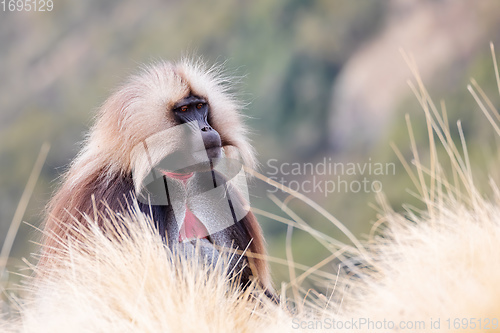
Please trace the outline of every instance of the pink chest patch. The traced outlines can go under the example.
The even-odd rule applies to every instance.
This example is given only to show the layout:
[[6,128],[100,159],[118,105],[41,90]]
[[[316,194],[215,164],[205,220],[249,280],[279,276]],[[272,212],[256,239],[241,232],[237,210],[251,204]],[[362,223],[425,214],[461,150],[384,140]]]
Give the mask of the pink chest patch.
[[201,239],[202,238],[207,238],[208,232],[204,225],[200,222],[198,218],[186,207],[186,212],[183,224],[179,233],[179,243],[187,239],[197,238]]
[[[191,212],[186,205],[186,212],[183,224],[179,233],[179,242],[189,239],[197,238],[199,239],[203,238],[207,238],[208,232],[206,228],[196,216]],[[168,172],[162,171],[165,176],[182,181],[185,186],[187,182],[193,175],[193,173],[185,174]]]

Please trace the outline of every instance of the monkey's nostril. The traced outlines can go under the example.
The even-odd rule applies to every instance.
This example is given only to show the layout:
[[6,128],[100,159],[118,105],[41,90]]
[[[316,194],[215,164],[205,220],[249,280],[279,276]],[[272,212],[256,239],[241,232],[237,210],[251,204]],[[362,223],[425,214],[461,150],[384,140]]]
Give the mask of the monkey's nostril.
[[201,131],[206,132],[212,129],[211,128],[210,126],[206,126],[202,128],[201,127]]

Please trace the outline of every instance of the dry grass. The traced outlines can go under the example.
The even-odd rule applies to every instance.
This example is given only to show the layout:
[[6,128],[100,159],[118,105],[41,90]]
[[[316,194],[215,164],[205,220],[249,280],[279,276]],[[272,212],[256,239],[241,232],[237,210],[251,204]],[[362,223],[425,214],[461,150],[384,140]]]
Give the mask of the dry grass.
[[217,332],[276,331],[275,327],[286,327],[289,320],[284,310],[270,301],[252,286],[245,291],[239,291],[237,281],[232,281],[225,277],[225,265],[221,259],[213,269],[200,262],[186,260],[170,252],[152,226],[152,222],[140,212],[127,217],[116,216],[103,222],[109,232],[103,232],[89,216],[87,219],[91,227],[78,226],[80,239],[75,241],[60,254],[59,266],[40,271],[34,267],[34,271],[44,276],[28,283],[29,296],[18,304],[21,312],[22,329],[27,332]]

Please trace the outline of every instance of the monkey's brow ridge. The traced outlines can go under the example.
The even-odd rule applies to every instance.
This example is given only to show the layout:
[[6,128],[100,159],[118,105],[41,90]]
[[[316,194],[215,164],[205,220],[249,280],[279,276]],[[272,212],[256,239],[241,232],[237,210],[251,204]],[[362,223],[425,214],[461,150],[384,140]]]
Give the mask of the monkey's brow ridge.
[[206,103],[206,101],[204,98],[192,95],[189,96],[180,100],[176,103],[174,105],[174,109],[176,109],[182,106],[195,103]]

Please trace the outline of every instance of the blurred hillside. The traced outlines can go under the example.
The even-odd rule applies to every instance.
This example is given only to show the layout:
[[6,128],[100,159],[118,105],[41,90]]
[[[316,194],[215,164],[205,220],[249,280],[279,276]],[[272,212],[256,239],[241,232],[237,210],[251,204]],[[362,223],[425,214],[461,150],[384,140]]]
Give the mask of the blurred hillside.
[[[399,52],[400,47],[413,54],[433,97],[446,100],[450,123],[462,120],[473,162],[489,166],[499,159],[498,151],[484,151],[483,144],[497,139],[482,129],[489,126],[465,88],[470,76],[474,76],[488,93],[496,90],[488,46],[489,41],[499,42],[500,3],[495,1],[340,1],[228,1],[152,1],[147,4],[131,1],[55,2],[53,11],[41,13],[0,12],[0,220],[0,245],[7,230],[42,141],[50,141],[52,148],[24,220],[37,227],[43,215],[43,208],[57,184],[57,180],[76,153],[96,109],[119,83],[142,64],[159,59],[175,60],[186,54],[200,55],[210,63],[226,61],[230,72],[244,77],[238,90],[249,104],[247,111],[256,149],[259,153],[263,174],[270,175],[269,160],[274,159],[281,163],[321,162],[326,158],[343,162],[390,162],[396,164],[396,174],[384,175],[380,179],[392,203],[417,202],[404,190],[412,187],[387,143],[392,140],[399,144],[405,155],[410,155],[404,114],[409,113],[414,121],[417,144],[427,146],[424,118],[406,83],[410,73]],[[367,233],[376,212],[367,204],[374,201],[374,193],[309,193],[310,197],[329,210],[357,234]],[[295,260],[310,265],[322,259],[326,252],[304,233],[296,232],[294,240]],[[266,218],[259,218],[264,227],[272,255],[283,257],[286,226]],[[293,201],[289,204],[305,221],[335,237],[343,239],[338,231],[302,204]],[[27,242],[37,234],[31,226],[23,225],[16,241],[11,265],[18,265],[20,256],[28,256],[34,247]],[[268,199],[265,186],[255,180],[252,205],[282,216],[287,216]],[[311,174],[283,175],[286,182],[308,180]],[[480,182],[486,183],[487,175],[477,175]],[[277,282],[284,276],[275,267]],[[345,178],[355,180],[359,174]]]

